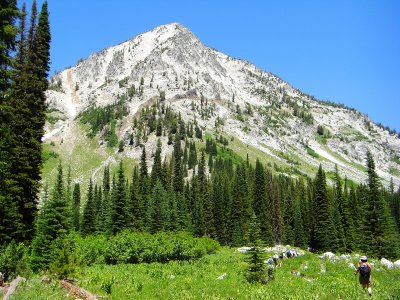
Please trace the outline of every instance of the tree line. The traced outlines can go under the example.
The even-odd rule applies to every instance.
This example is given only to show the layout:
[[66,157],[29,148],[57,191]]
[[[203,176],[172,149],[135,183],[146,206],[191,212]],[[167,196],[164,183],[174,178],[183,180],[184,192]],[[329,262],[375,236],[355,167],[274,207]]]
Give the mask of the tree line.
[[[61,235],[74,231],[86,236],[101,234],[112,236],[126,229],[150,233],[187,231],[196,236],[205,236],[215,239],[222,245],[237,246],[251,244],[272,245],[277,243],[305,247],[309,246],[317,251],[332,251],[340,253],[362,251],[374,256],[398,257],[399,236],[400,190],[386,189],[380,185],[371,153],[367,152],[368,182],[357,186],[350,185],[347,180],[341,178],[336,167],[334,186],[327,185],[325,172],[320,166],[314,179],[274,174],[257,159],[255,166],[246,161],[234,164],[231,159],[208,154],[213,167],[207,165],[205,147],[198,149],[199,155],[193,166],[193,176],[187,178],[184,173],[188,170],[189,160],[184,158],[181,140],[178,136],[174,142],[174,150],[171,158],[162,160],[162,143],[158,141],[151,172],[147,165],[146,150],[144,146],[139,165],[133,167],[132,175],[128,179],[121,161],[117,173],[112,175],[108,166],[104,168],[102,183],[89,182],[87,191],[81,191],[79,182],[72,185],[64,180],[63,169],[60,163],[56,182],[51,193],[44,201],[37,220],[37,234],[32,244],[32,252],[38,259],[40,267],[45,265],[52,241]],[[213,140],[206,143],[212,149]]]

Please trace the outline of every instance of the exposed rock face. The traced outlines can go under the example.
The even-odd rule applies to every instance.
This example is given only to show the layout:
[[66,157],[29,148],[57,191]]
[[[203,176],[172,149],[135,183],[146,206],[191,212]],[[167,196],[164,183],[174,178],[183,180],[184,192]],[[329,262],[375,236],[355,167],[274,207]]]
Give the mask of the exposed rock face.
[[[160,26],[118,45],[98,52],[74,66],[55,75],[50,80],[50,88],[47,94],[49,106],[63,112],[66,119],[48,127],[45,139],[69,138],[67,127],[80,112],[93,105],[100,106],[113,103],[120,95],[128,95],[128,90],[134,86],[136,92],[125,99],[130,112],[127,121],[149,102],[159,98],[161,93],[165,93],[166,104],[179,111],[184,119],[191,120],[195,118],[203,128],[210,131],[214,130],[216,121],[220,123],[220,131],[258,149],[273,160],[277,161],[306,173],[310,172],[308,166],[318,166],[321,162],[325,170],[331,171],[336,163],[342,175],[362,183],[366,179],[364,170],[366,149],[369,148],[375,158],[378,174],[388,183],[392,176],[395,185],[400,185],[399,173],[400,141],[398,137],[380,128],[365,115],[354,110],[320,101],[294,88],[278,77],[262,70],[248,62],[230,57],[206,46],[188,29],[177,23]],[[118,135],[121,140],[131,128],[127,122],[118,127]],[[193,109],[194,104],[197,108],[209,107],[213,112],[206,118],[202,119],[198,109]],[[140,156],[140,151],[125,154],[132,157]]]

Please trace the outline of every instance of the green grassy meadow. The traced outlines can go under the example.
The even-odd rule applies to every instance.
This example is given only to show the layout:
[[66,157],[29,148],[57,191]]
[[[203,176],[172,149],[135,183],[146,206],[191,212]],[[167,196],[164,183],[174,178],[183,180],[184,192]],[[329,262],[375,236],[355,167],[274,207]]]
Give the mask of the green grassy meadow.
[[[244,275],[246,270],[245,254],[235,252],[233,248],[221,248],[217,253],[208,255],[194,261],[172,261],[166,264],[154,263],[107,265],[94,265],[78,269],[74,278],[81,287],[96,295],[106,296],[109,300],[116,299],[369,299],[400,299],[400,270],[391,270],[383,269],[377,261],[372,271],[373,283],[373,296],[369,297],[362,289],[354,275],[354,270],[349,267],[349,262],[342,261],[334,262],[324,259],[320,259],[317,255],[309,253],[303,256],[284,260],[282,268],[276,269],[273,280],[264,285],[257,283],[251,284],[247,282]],[[41,282],[38,275],[29,279],[18,291],[13,298],[23,300],[38,299],[67,299],[66,292],[62,290],[56,282],[47,285]],[[222,280],[216,279],[224,273],[228,275]],[[268,253],[265,258],[271,257],[274,253]],[[356,264],[357,259],[351,261]],[[320,270],[326,270],[325,274]]]

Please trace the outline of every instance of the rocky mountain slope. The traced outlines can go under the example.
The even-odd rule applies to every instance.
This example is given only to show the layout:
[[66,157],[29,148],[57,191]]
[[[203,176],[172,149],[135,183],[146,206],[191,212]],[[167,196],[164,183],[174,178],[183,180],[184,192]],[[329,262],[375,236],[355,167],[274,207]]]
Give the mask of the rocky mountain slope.
[[[206,46],[188,29],[176,22],[158,27],[120,44],[103,50],[81,61],[75,66],[54,75],[50,80],[50,87],[47,94],[49,106],[49,120],[44,138],[48,152],[59,154],[85,177],[105,164],[115,162],[122,158],[136,160],[142,151],[138,145],[130,145],[121,154],[115,149],[109,149],[102,141],[101,131],[91,140],[85,136],[87,128],[79,122],[79,114],[90,108],[110,105],[122,99],[128,110],[126,115],[116,122],[116,135],[125,145],[129,145],[129,137],[138,133],[132,128],[132,120],[144,108],[161,99],[186,121],[195,120],[206,133],[222,135],[231,141],[229,146],[244,156],[249,152],[253,159],[257,157],[269,163],[279,172],[293,174],[293,170],[313,176],[316,168],[320,163],[329,174],[337,164],[342,175],[357,182],[365,182],[365,154],[368,147],[373,152],[379,174],[387,185],[392,177],[395,185],[400,186],[400,138],[372,122],[367,116],[353,109],[331,103],[323,102],[303,93],[276,76],[260,69],[249,62],[233,58]],[[146,148],[150,154],[154,151],[155,137],[149,136]],[[173,146],[167,146],[166,136],[163,140],[163,154],[168,156]],[[88,159],[95,160],[84,168],[75,157],[82,155],[81,161]],[[46,162],[44,178],[54,170],[54,164]],[[150,163],[151,155],[147,155]]]

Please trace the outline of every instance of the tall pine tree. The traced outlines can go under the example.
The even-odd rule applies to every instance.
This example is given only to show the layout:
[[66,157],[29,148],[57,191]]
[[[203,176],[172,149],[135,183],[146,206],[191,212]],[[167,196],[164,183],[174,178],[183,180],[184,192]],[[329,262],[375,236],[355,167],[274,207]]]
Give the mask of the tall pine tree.
[[312,243],[312,247],[317,250],[322,251],[331,251],[331,246],[336,244],[335,230],[334,227],[331,210],[331,204],[327,192],[326,181],[326,177],[321,165],[320,164],[315,180],[315,185],[314,206],[315,216],[314,233]]
[[367,204],[366,209],[363,234],[365,238],[363,249],[372,255],[377,256],[382,256],[392,258],[397,258],[399,254],[399,237],[392,217],[390,214],[387,201],[383,198],[379,178],[375,170],[375,164],[371,152],[367,150],[368,185]]

